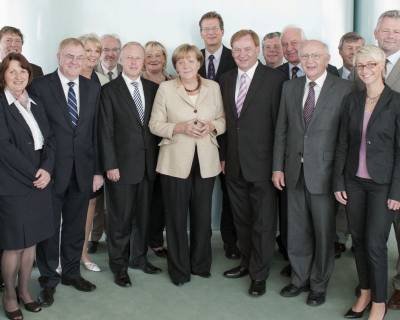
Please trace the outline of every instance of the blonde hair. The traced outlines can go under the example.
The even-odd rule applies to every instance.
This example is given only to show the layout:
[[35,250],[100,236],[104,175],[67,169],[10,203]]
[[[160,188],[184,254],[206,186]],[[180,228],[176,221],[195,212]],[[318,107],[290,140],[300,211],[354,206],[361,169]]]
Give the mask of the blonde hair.
[[160,42],[156,41],[150,41],[146,43],[144,48],[146,53],[148,49],[159,49],[162,53],[164,57],[164,63],[163,68],[165,68],[167,61],[167,52],[165,47]]
[[96,34],[92,33],[88,34],[86,34],[79,37],[78,39],[82,42],[83,46],[84,46],[88,43],[86,42],[91,42],[95,44],[96,48],[100,50],[101,53],[102,49],[102,45],[99,38]]
[[198,62],[200,63],[200,67],[203,64],[204,60],[204,58],[201,52],[195,45],[187,44],[182,44],[175,49],[172,56],[172,62],[175,69],[176,69],[176,65],[177,61],[181,59],[186,57],[189,53],[194,53]]
[[61,41],[58,48],[58,54],[66,47],[70,45],[78,46],[82,46],[80,47],[84,48],[84,46],[82,42],[77,38],[66,38]]

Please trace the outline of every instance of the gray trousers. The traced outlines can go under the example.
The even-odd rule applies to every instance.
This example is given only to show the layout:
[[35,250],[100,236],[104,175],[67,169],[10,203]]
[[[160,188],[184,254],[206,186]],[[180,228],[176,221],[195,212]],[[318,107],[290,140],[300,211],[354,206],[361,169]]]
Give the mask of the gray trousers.
[[398,254],[398,258],[396,268],[396,274],[393,279],[393,286],[395,290],[400,290],[400,214],[396,212],[393,224],[397,242]]

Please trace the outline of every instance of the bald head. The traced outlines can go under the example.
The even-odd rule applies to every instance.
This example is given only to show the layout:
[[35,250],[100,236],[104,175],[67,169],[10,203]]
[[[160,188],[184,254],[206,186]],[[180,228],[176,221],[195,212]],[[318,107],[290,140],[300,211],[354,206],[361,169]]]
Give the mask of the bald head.
[[127,42],[123,47],[121,51],[120,62],[123,68],[123,73],[131,79],[136,80],[141,74],[143,69],[144,63],[145,50],[141,44],[137,42]]

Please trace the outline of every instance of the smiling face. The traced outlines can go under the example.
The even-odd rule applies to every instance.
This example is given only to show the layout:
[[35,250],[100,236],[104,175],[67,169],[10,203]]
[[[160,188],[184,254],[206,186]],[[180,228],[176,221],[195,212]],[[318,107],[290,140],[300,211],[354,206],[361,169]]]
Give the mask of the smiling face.
[[232,55],[237,65],[241,70],[245,72],[251,68],[257,62],[260,51],[260,47],[256,45],[252,37],[248,34],[241,37],[236,40],[232,43]]
[[283,54],[281,42],[279,37],[275,37],[268,39],[268,38],[264,40],[263,50],[263,54],[267,65],[274,68],[278,66],[282,63],[283,58]]
[[201,36],[203,40],[206,47],[216,47],[216,48],[220,47],[222,43],[222,39],[224,32],[221,28],[220,25],[218,18],[207,18],[209,19],[204,19],[201,23]]
[[103,65],[109,70],[110,70],[114,69],[118,62],[118,60],[120,56],[121,50],[119,41],[116,38],[109,36],[102,38],[101,42],[102,46],[102,50],[101,59]]
[[283,52],[283,54],[287,61],[291,63],[296,65],[300,62],[298,50],[300,45],[303,40],[301,30],[294,28],[289,28],[284,31],[282,35],[281,40]]
[[4,79],[6,88],[9,89],[12,94],[16,97],[20,95],[25,89],[28,83],[29,77],[29,71],[21,67],[20,62],[15,60],[11,60],[7,69],[4,74]]
[[62,48],[58,54],[59,69],[64,76],[68,79],[72,81],[78,77],[82,68],[86,55],[84,49],[81,45],[72,44],[68,44]]
[[0,42],[0,59],[4,59],[9,53],[13,52],[17,53],[21,53],[22,51],[22,45],[23,43],[21,38],[18,34],[12,33],[6,33],[1,37]]
[[146,71],[147,71],[151,73],[158,73],[163,71],[166,61],[163,51],[158,47],[154,46],[150,46],[145,49],[145,63],[144,61]]
[[365,85],[369,86],[370,85],[379,84],[383,83],[383,75],[385,67],[384,63],[378,61],[371,56],[363,55],[357,58],[355,66],[359,78],[363,81]]
[[376,29],[374,33],[376,39],[380,48],[385,52],[386,56],[390,56],[400,50],[400,19],[398,18],[385,17],[379,24]]
[[302,67],[306,75],[311,81],[315,81],[317,79],[325,72],[329,62],[330,57],[325,47],[321,42],[313,40],[309,40],[304,42],[301,47],[299,53]]
[[136,80],[141,74],[143,69],[144,63],[144,51],[142,47],[138,45],[134,44],[130,44],[125,46],[121,52],[121,56],[120,61],[123,68],[123,73],[132,80]]
[[101,53],[101,48],[94,42],[89,40],[85,42],[84,48],[86,55],[85,66],[90,69],[94,69],[94,67],[98,64]]
[[186,55],[181,57],[177,59],[175,66],[175,68],[181,80],[191,80],[196,79],[198,72],[200,68],[200,63],[196,57],[196,53],[193,51],[188,51]]
[[360,48],[364,45],[364,40],[360,39],[356,41],[344,41],[341,49],[339,49],[339,53],[342,57],[344,66],[350,71],[353,67],[353,60],[354,56]]

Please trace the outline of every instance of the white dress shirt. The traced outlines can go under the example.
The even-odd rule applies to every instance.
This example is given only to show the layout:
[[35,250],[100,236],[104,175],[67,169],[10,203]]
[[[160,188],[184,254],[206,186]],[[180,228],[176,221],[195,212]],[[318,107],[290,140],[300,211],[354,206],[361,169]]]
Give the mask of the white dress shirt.
[[399,59],[400,59],[400,50],[390,56],[387,57],[388,63],[387,61],[386,67],[386,71],[385,78],[387,78],[390,73]]
[[135,80],[133,80],[131,79],[122,72],[122,76],[127,86],[133,100],[134,85],[131,83],[134,82],[138,83],[138,87],[140,96],[141,97],[142,105],[142,106],[145,113],[145,99],[143,87],[141,80],[141,78],[139,77]]
[[[31,110],[31,105],[32,103],[36,105],[36,103],[28,96],[28,99],[26,108],[14,97],[7,88],[5,91],[6,98],[10,107],[13,103],[15,105],[27,124],[31,132],[34,142],[34,150],[41,150],[43,146],[44,142],[44,138],[39,126]],[[27,95],[27,92],[23,93]]]
[[351,73],[350,69],[349,71],[343,64],[342,70],[342,74],[341,78],[347,80],[349,80],[349,77]]
[[79,76],[75,79],[74,80],[70,80],[63,75],[59,69],[58,70],[58,75],[61,81],[61,82],[66,100],[67,103],[68,101],[68,92],[70,87],[68,84],[69,82],[73,82],[76,84],[71,88],[74,90],[77,102],[77,108],[78,116],[80,112],[79,85]]
[[112,79],[116,79],[117,78],[119,74],[118,70],[117,65],[111,70],[110,70],[106,67],[105,67],[103,63],[101,63],[101,66],[104,72],[104,74],[109,80],[109,75],[107,74],[111,71],[112,73]]
[[236,84],[235,93],[235,100],[236,102],[239,92],[240,84],[241,80],[241,76],[245,73],[246,73],[248,78],[247,81],[247,86],[249,87],[250,85],[256,69],[258,65],[259,62],[257,61],[250,69],[245,72],[239,68],[238,67],[238,72]]
[[[319,78],[314,81],[317,84],[314,86],[315,98],[315,107],[317,103],[322,87],[326,79],[327,75],[327,71],[324,71],[324,72]],[[306,77],[306,81],[302,105],[304,109],[304,105],[309,92],[309,83],[313,81]]]
[[206,48],[205,51],[205,66],[207,77],[209,62],[209,56],[212,55],[214,56],[213,65],[214,63],[215,74],[217,74],[218,69],[222,54],[223,49],[223,45],[221,45],[219,49],[217,49],[215,53],[210,53]]

